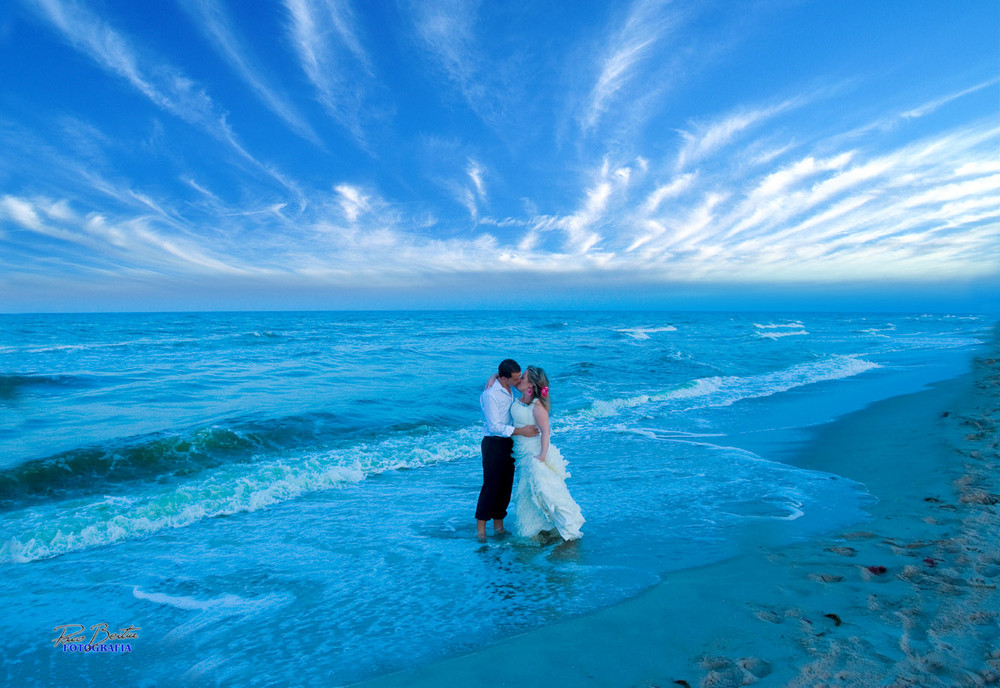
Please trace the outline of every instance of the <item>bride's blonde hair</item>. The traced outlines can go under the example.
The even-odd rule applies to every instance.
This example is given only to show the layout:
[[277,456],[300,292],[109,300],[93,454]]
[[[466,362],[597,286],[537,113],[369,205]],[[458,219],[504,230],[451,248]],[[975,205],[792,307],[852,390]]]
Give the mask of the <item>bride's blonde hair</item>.
[[538,400],[546,410],[550,410],[549,382],[546,373],[542,368],[533,366],[528,366],[525,372],[526,377],[531,385],[533,398]]

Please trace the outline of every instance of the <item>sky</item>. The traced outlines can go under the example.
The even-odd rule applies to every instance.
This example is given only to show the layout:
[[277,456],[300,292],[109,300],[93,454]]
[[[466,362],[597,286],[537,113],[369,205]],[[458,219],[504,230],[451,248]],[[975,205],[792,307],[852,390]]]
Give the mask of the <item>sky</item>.
[[995,0],[816,0],[697,0],[613,2],[503,2],[340,0],[11,0],[0,5],[0,312],[406,308],[742,308],[994,310],[1000,293],[1000,10]]

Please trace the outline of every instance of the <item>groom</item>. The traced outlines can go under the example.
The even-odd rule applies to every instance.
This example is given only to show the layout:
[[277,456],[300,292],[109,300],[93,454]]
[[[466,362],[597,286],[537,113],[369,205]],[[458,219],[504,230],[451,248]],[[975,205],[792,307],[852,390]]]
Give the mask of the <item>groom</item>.
[[510,410],[514,400],[512,389],[520,382],[521,368],[517,363],[509,358],[500,363],[496,381],[483,392],[480,399],[485,421],[484,434],[481,444],[483,471],[483,482],[476,510],[477,536],[480,541],[486,540],[486,522],[492,518],[495,535],[505,534],[503,519],[507,514],[507,507],[510,501],[514,478],[513,435],[532,437],[539,434],[538,428],[533,425],[516,428],[512,425]]

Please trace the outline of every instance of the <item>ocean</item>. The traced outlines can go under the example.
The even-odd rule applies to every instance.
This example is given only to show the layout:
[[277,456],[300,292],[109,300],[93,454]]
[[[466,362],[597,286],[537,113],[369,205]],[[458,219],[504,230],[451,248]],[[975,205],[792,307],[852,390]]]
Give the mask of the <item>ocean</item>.
[[[975,315],[904,314],[564,312],[311,312],[0,316],[0,535],[2,670],[5,685],[103,685],[111,678],[139,686],[340,686],[483,647],[503,638],[622,602],[659,583],[665,574],[725,560],[750,548],[795,543],[866,521],[874,497],[831,465],[822,472],[794,467],[815,427],[872,403],[960,375],[991,334],[993,318]],[[545,367],[550,380],[554,442],[569,462],[569,487],[587,519],[581,541],[562,544],[510,538],[476,542],[474,510],[481,482],[479,394],[501,358]],[[95,633],[114,651],[85,651]],[[57,643],[55,638],[79,627],[76,643]]]

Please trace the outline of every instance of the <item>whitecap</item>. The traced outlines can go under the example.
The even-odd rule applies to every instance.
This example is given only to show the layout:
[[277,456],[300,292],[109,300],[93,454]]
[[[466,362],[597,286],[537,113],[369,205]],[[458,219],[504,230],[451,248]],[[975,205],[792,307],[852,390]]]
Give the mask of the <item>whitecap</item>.
[[620,329],[615,331],[638,340],[648,340],[650,334],[664,332],[674,332],[678,329],[673,326],[666,326],[664,327],[648,327],[644,328],[640,327]]
[[797,328],[802,329],[805,327],[801,321],[791,321],[793,322],[774,324],[775,323],[762,324],[754,323],[754,327],[761,329],[776,329]]
[[801,330],[787,332],[781,331],[777,331],[759,332],[755,333],[757,337],[775,340],[783,337],[792,336],[803,336],[811,334],[807,331],[803,329]]

